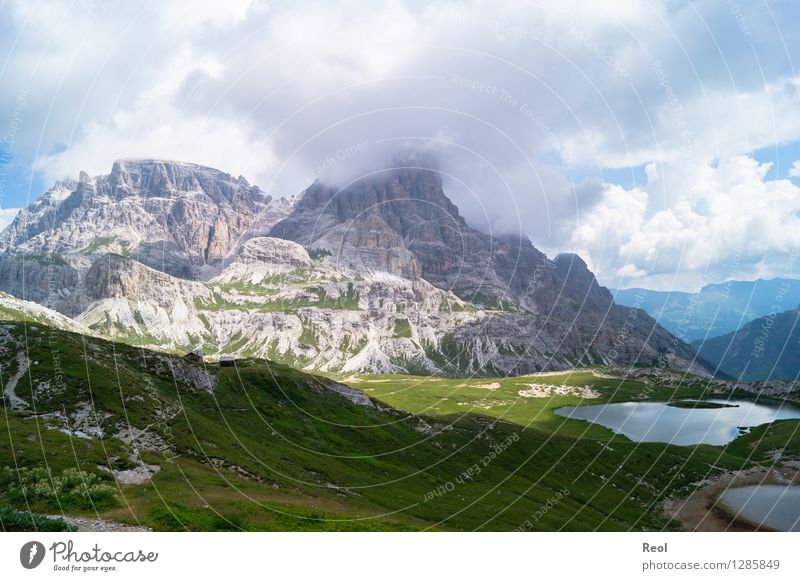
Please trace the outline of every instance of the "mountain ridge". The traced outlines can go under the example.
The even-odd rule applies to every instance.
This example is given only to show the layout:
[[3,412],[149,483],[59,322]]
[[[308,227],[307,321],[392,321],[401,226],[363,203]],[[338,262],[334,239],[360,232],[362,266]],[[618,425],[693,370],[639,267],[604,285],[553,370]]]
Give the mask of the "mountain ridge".
[[613,293],[616,301],[622,305],[642,308],[662,324],[668,330],[688,342],[720,336],[735,331],[748,322],[768,314],[776,309],[783,310],[780,306],[800,303],[800,280],[777,277],[772,279],[757,279],[753,281],[740,281],[734,280],[706,285],[695,293],[676,291],[654,291],[642,288],[620,289]]
[[274,359],[307,369],[497,375],[566,368],[589,364],[666,364],[696,369],[693,352],[643,312],[617,306],[580,257],[564,254],[551,261],[528,241],[498,239],[470,228],[445,193],[437,170],[426,167],[392,167],[337,188],[316,181],[298,199],[276,201],[243,178],[202,166],[151,160],[119,160],[108,175],[62,183],[33,204],[0,234],[2,289],[69,314],[99,333],[137,344],[176,350],[202,346],[213,352]]
[[750,382],[757,381],[797,381],[800,376],[800,359],[797,348],[800,343],[800,306],[781,312],[775,312],[747,323],[735,332],[710,339],[697,341],[693,344],[699,355],[717,366],[720,371],[738,381]]
[[[291,202],[272,198],[242,177],[236,178],[219,170],[194,164],[148,160],[117,160],[108,175],[90,177],[82,171],[78,181],[66,180],[60,182],[22,211],[0,234],[0,253],[22,252],[35,256],[59,255],[74,269],[85,268],[91,255],[99,251],[135,255],[140,262],[182,278],[198,277],[205,267],[217,266],[231,253],[240,237],[254,225],[266,230],[272,226],[271,214],[276,213],[275,220],[288,210]],[[103,236],[96,233],[102,226]]]

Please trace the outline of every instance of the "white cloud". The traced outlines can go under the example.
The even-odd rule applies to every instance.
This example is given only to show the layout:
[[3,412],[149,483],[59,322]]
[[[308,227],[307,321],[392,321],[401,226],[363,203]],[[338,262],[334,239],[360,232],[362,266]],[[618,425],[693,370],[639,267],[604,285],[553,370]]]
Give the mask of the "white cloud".
[[[339,176],[372,169],[400,144],[424,144],[441,155],[450,191],[473,225],[496,231],[522,230],[545,248],[582,247],[603,275],[655,280],[676,268],[689,280],[718,273],[734,237],[747,236],[749,246],[779,251],[789,234],[758,231],[787,225],[795,201],[780,201],[786,185],[765,183],[760,170],[740,161],[727,166],[736,175],[724,176],[708,160],[733,159],[762,147],[800,139],[800,94],[794,64],[800,57],[799,7],[792,3],[752,7],[740,2],[735,15],[728,4],[707,0],[532,3],[526,0],[491,3],[480,0],[338,0],[334,2],[249,1],[192,3],[166,0],[158,3],[5,3],[0,10],[7,31],[0,40],[9,65],[0,71],[0,110],[13,110],[13,100],[25,89],[28,103],[15,146],[16,163],[30,160],[51,179],[80,171],[105,174],[115,158],[159,156],[203,163],[246,177],[274,194],[297,193],[331,154],[364,141],[368,145],[333,168]],[[587,180],[572,184],[569,175],[596,175],[597,168],[626,168],[646,165],[647,186],[632,190]],[[763,203],[748,199],[747,188],[760,193]],[[776,207],[783,203],[786,218],[778,220]]]
[[[9,17],[24,34],[9,48],[12,69],[3,77],[28,80],[32,104],[29,126],[46,118],[46,125],[31,128],[30,135],[45,139],[37,153],[52,157],[53,150],[82,149],[78,159],[98,159],[97,170],[105,170],[115,154],[88,125],[103,126],[103,140],[112,144],[145,142],[168,114],[171,130],[158,145],[187,159],[195,152],[180,135],[203,117],[241,125],[242,143],[225,142],[234,151],[250,150],[254,136],[266,142],[285,166],[281,176],[259,167],[251,177],[268,176],[290,189],[298,187],[298,177],[350,140],[447,135],[506,170],[526,161],[519,152],[506,166],[503,155],[491,158],[499,143],[511,144],[530,156],[555,154],[574,166],[627,167],[653,161],[673,162],[691,157],[722,157],[746,152],[765,144],[800,138],[800,121],[795,121],[798,99],[792,66],[769,71],[768,83],[753,69],[754,55],[739,48],[735,17],[709,2],[695,2],[691,8],[668,0],[646,3],[623,1],[593,5],[578,1],[539,6],[523,0],[491,5],[479,0],[456,2],[338,0],[334,3],[240,2],[233,3],[195,2],[191,11],[175,0],[145,5],[91,3],[30,8],[29,3],[12,3]],[[454,75],[494,88],[491,95],[451,81]],[[755,11],[744,14],[751,26],[767,23],[770,15]],[[765,34],[758,47],[779,46],[774,35]],[[132,117],[138,131],[116,121],[120,115]],[[220,153],[219,165],[240,156]]]
[[761,164],[745,155],[698,166],[694,172],[678,166],[661,167],[661,174],[670,176],[649,181],[644,189],[625,190],[618,186],[606,185],[602,201],[577,222],[572,240],[574,248],[590,257],[601,278],[611,286],[648,285],[660,287],[693,286],[703,282],[718,282],[744,273],[766,275],[797,275],[794,256],[800,248],[800,188],[788,180],[765,180],[770,164]]
[[0,230],[4,229],[6,226],[12,222],[20,210],[19,208],[4,208],[0,210]]
[[37,169],[46,173],[51,181],[66,175],[76,175],[82,169],[94,175],[108,172],[113,161],[120,158],[161,158],[188,161],[209,165],[237,175],[244,175],[250,179],[269,179],[277,163],[264,135],[256,135],[248,124],[238,117],[220,113],[211,115],[193,111],[185,111],[180,108],[179,93],[190,79],[197,83],[219,76],[223,67],[214,56],[199,54],[190,48],[184,48],[163,65],[162,81],[143,90],[131,106],[117,111],[106,121],[93,120],[81,127],[68,148],[58,153],[41,156],[37,161]]
[[789,177],[800,177],[800,160],[794,162],[791,168],[789,169],[788,174]]

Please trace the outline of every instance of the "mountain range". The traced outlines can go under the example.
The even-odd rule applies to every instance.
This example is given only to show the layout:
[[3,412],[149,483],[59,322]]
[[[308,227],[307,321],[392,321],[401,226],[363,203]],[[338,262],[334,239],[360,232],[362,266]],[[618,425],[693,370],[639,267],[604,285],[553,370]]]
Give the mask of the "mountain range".
[[619,304],[644,309],[671,333],[688,342],[716,337],[736,331],[745,324],[758,318],[782,311],[800,304],[800,280],[775,278],[767,280],[741,281],[731,280],[723,283],[706,285],[695,293],[676,291],[657,291],[640,288],[621,289],[614,292],[614,300]]
[[[338,187],[318,181],[294,198],[275,199],[240,177],[197,165],[156,160],[121,160],[106,175],[59,182],[0,233],[0,379],[8,445],[0,447],[0,508],[0,529],[14,528],[32,513],[101,518],[116,524],[163,530],[660,530],[681,526],[656,507],[683,496],[712,471],[731,471],[774,460],[776,442],[786,442],[792,422],[758,427],[731,443],[723,456],[709,445],[687,449],[660,443],[638,443],[608,430],[559,416],[556,409],[581,404],[730,396],[732,383],[709,377],[691,346],[670,334],[642,309],[617,305],[578,256],[564,253],[551,259],[521,237],[493,237],[471,227],[448,198],[434,165],[415,158]],[[224,355],[235,356],[234,365],[212,364]],[[763,386],[736,386],[748,393]],[[793,386],[772,386],[785,395]],[[209,357],[187,356],[199,348]]]
[[715,365],[718,371],[737,380],[746,382],[775,380],[780,381],[796,381],[800,376],[800,333],[800,309],[795,308],[784,312],[775,312],[747,323],[735,332],[702,341],[697,341],[693,344],[701,357]]
[[527,240],[516,237],[493,237],[470,227],[445,193],[436,164],[415,156],[339,187],[317,181],[295,198],[273,198],[245,179],[199,165],[159,160],[119,160],[106,175],[61,181],[28,207],[0,234],[0,290],[68,316],[89,333],[155,349],[180,352],[199,348],[210,354],[266,358],[309,370],[353,372],[415,372],[456,375],[502,375],[571,368],[582,365],[667,365],[702,372],[690,347],[673,337],[642,310],[618,306],[578,256],[564,253],[551,260]]

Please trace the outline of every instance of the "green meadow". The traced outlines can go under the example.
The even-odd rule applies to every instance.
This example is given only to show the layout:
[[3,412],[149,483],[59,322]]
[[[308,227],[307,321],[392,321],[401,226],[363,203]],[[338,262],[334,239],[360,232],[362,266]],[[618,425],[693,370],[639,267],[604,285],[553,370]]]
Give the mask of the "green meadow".
[[[7,468],[0,490],[0,505],[34,513],[94,516],[160,530],[435,530],[674,530],[679,524],[665,519],[659,507],[665,499],[686,496],[700,480],[717,473],[770,462],[770,453],[779,446],[789,453],[800,451],[796,420],[760,427],[724,446],[677,447],[661,444],[637,444],[600,427],[554,415],[557,407],[607,401],[692,399],[709,395],[696,379],[671,385],[609,377],[601,370],[497,379],[450,379],[412,376],[372,375],[336,379],[371,397],[369,405],[360,405],[339,394],[333,378],[313,375],[267,361],[245,360],[224,368],[51,329],[41,324],[5,323],[12,340],[5,343],[0,360],[3,385],[18,372],[17,349],[24,345],[31,365],[17,383],[15,394],[30,404],[27,410],[13,410],[5,397],[0,412],[0,467]],[[112,474],[149,466],[153,476],[140,483],[118,483]],[[21,469],[50,471],[38,481],[36,494],[22,487]],[[102,433],[91,436],[76,428],[88,408]],[[77,474],[89,474],[96,493],[63,483]],[[203,388],[197,377],[210,378],[214,388]],[[139,435],[135,442],[125,441],[127,433]]]

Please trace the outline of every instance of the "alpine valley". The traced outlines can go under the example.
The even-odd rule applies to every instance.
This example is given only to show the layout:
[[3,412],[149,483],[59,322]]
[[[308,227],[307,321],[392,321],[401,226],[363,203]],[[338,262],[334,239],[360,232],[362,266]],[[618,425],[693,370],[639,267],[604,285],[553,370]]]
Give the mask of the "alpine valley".
[[781,418],[740,433],[725,446],[677,446],[664,442],[637,442],[599,425],[562,417],[556,409],[588,403],[686,402],[766,394],[795,401],[794,383],[736,384],[712,376],[712,367],[640,309],[618,306],[578,255],[548,257],[523,237],[491,236],[470,226],[447,196],[435,164],[425,156],[411,155],[354,181],[335,186],[318,180],[295,198],[275,198],[242,178],[200,165],[159,160],[119,160],[108,174],[60,181],[20,213],[0,235],[0,376],[6,437],[0,451],[0,520],[5,528],[45,529],[56,525],[43,514],[56,514],[78,528],[135,526],[161,530],[645,530],[693,528],[692,515],[673,508],[715,478],[772,471],[800,456],[796,419]]

